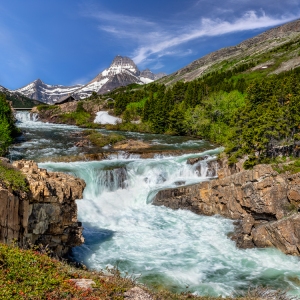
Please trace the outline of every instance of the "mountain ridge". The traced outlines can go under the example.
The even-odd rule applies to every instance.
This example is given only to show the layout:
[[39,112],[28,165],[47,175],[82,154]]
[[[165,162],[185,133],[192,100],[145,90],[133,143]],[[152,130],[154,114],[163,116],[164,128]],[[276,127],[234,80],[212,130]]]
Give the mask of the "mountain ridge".
[[191,81],[204,75],[210,72],[218,69],[217,64],[227,60],[232,61],[235,59],[242,61],[243,59],[247,60],[247,56],[252,56],[251,59],[252,59],[261,54],[269,51],[287,43],[287,39],[291,41],[300,37],[300,19],[296,20],[270,29],[249,39],[247,39],[236,45],[219,49],[191,62],[191,63],[159,80],[159,82],[170,86],[178,81]]
[[85,85],[78,84],[73,86],[53,85],[49,85],[45,83],[40,79],[38,79],[21,88],[15,90],[10,92],[17,92],[22,94],[29,98],[38,100],[50,104],[58,101],[65,96],[72,95],[76,99],[81,99],[89,97],[94,92],[99,94],[103,94],[121,86],[125,86],[132,83],[143,84],[151,82],[166,75],[165,73],[154,74],[148,69],[140,71],[133,61],[129,57],[117,55],[113,60],[110,66],[99,74]]

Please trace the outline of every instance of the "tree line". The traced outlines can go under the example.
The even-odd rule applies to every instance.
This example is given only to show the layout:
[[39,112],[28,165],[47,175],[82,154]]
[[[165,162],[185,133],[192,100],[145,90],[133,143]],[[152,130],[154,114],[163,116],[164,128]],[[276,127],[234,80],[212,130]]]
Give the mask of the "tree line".
[[253,67],[256,63],[248,63],[227,71],[216,71],[190,82],[179,81],[170,87],[157,83],[148,84],[142,88],[128,87],[122,91],[112,92],[110,96],[114,98],[115,102],[114,111],[116,115],[121,115],[126,123],[139,117],[148,127],[152,133],[165,133],[179,135],[190,135],[199,136],[210,141],[224,145],[232,162],[247,153],[251,160],[257,162],[262,161],[267,155],[269,149],[279,145],[293,144],[300,136],[300,68],[279,74],[257,79],[248,78],[246,70]]

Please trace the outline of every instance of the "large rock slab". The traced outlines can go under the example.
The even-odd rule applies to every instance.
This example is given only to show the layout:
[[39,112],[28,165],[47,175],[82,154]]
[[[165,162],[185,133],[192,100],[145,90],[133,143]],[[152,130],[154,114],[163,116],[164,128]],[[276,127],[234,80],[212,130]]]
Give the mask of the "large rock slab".
[[226,165],[218,170],[219,178],[217,179],[189,186],[170,189],[159,191],[153,201],[153,205],[163,205],[175,209],[188,209],[198,214],[211,215],[218,214],[231,219],[240,220],[236,224],[236,231],[232,238],[236,241],[238,246],[244,248],[255,247],[275,247],[287,254],[300,255],[300,188],[300,173],[292,175],[290,174],[279,174],[273,170],[270,165],[259,165],[254,167],[253,170],[244,170],[239,166],[229,167]]

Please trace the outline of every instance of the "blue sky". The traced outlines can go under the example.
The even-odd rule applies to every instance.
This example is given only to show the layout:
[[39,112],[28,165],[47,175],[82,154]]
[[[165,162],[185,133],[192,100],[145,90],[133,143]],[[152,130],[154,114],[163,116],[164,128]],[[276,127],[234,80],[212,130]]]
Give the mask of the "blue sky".
[[0,63],[2,67],[0,74],[0,84],[10,89],[19,88],[38,78],[49,84],[57,84],[70,85],[78,83],[87,83],[110,64],[115,55],[128,56],[133,59],[140,69],[149,68],[154,72],[172,73],[196,59],[223,47],[234,45],[267,29],[300,17],[300,0],[155,0],[149,1],[125,0],[53,0],[49,1],[35,0],[0,0]]

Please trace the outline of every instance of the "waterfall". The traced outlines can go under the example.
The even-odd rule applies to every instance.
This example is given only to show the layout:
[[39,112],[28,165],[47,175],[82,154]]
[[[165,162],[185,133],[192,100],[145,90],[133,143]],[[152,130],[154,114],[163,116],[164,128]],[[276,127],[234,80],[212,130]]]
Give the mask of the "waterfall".
[[15,113],[15,117],[19,123],[20,122],[24,123],[27,122],[34,122],[38,121],[38,115],[37,113],[33,113],[28,111],[24,111],[20,112],[17,112]]
[[127,181],[127,172],[126,168],[120,167],[122,168],[118,168],[110,170],[101,170],[97,178],[97,183],[101,190],[104,191],[115,191],[119,189],[123,189],[127,188],[128,185],[126,181]]
[[164,285],[165,287],[178,292],[183,291],[187,285],[190,291],[203,295],[219,296],[218,295],[228,296],[240,290],[247,290],[249,285],[267,285],[275,288],[290,289],[292,293],[299,295],[300,289],[293,279],[300,276],[300,263],[299,258],[285,255],[274,249],[251,249],[243,250],[237,249],[234,242],[229,239],[227,235],[234,230],[233,221],[219,217],[200,216],[185,210],[174,211],[166,208],[151,205],[151,200],[158,190],[203,181],[215,176],[217,166],[212,162],[214,151],[208,151],[197,155],[205,158],[193,165],[187,164],[188,155],[176,157],[161,157],[156,159],[118,158],[104,161],[63,163],[44,163],[38,165],[50,170],[61,171],[75,175],[84,179],[87,185],[84,194],[84,199],[78,201],[78,217],[84,227],[85,244],[73,250],[74,259],[82,261],[89,267],[98,269],[118,265],[119,271],[132,273],[139,277],[141,282],[156,286]]

